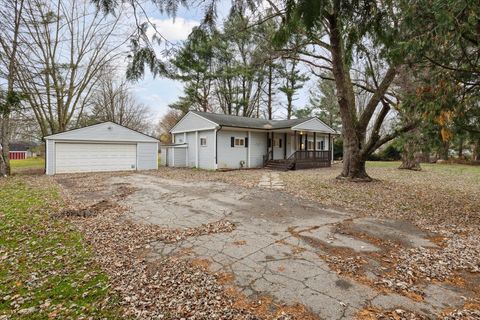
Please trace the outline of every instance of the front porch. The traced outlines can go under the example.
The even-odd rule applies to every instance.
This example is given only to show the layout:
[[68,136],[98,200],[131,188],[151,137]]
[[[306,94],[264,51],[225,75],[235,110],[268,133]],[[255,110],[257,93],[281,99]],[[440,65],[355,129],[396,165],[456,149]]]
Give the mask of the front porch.
[[331,134],[317,131],[308,131],[286,130],[282,132],[276,131],[267,133],[267,152],[264,158],[264,167],[277,170],[294,170],[311,168],[330,167],[333,160],[333,142]]

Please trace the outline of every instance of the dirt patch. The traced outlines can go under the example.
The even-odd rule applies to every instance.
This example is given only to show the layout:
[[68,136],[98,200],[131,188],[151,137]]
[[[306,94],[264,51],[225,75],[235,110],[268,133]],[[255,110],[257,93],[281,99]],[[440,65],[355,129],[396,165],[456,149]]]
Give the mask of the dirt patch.
[[62,211],[58,213],[53,215],[54,218],[63,217],[76,217],[87,218],[96,216],[108,210],[123,210],[123,208],[114,202],[107,200],[103,200],[90,206],[82,206],[78,208],[69,208]]

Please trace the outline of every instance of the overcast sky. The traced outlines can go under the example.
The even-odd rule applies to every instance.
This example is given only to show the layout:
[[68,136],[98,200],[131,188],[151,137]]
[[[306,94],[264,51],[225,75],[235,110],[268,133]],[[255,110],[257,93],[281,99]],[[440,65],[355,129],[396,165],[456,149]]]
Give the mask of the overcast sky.
[[[138,99],[150,107],[152,114],[153,120],[157,120],[168,111],[168,105],[176,101],[182,94],[183,87],[181,82],[163,78],[153,78],[148,72],[143,79],[137,83],[133,84],[133,90]],[[180,43],[188,37],[193,27],[199,24],[203,16],[203,9],[200,7],[187,9],[183,8],[180,9],[175,19],[162,15],[153,7],[147,7],[151,19],[155,24],[160,33],[171,42]],[[304,88],[297,96],[298,99],[294,103],[296,107],[302,107],[308,102],[308,91],[312,85],[312,81],[305,84]],[[230,5],[230,0],[224,0],[218,8],[218,20],[220,23],[228,13]],[[275,115],[278,118],[284,118],[285,114],[282,109],[283,97],[279,94],[277,98],[277,111]]]

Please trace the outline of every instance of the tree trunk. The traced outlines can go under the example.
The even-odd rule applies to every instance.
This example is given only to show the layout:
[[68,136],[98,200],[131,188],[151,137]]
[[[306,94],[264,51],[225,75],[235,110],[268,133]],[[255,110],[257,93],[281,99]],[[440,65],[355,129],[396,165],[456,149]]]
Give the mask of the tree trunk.
[[458,149],[458,157],[459,159],[463,159],[464,158],[463,155],[464,143],[464,139],[462,138],[460,138]]
[[269,67],[268,82],[268,100],[267,105],[268,119],[271,120],[273,116],[273,110],[272,106],[273,102],[273,91],[272,87],[273,77],[273,67],[270,63]]
[[474,161],[480,161],[480,139],[477,139],[477,140],[474,145],[473,151],[472,158]]
[[10,162],[9,157],[10,131],[10,106],[7,101],[6,108],[1,116],[2,117],[1,121],[0,138],[0,143],[2,147],[0,158],[0,177],[4,177],[11,174]]
[[405,169],[409,170],[420,171],[421,169],[419,156],[418,158],[416,154],[417,148],[414,138],[412,138],[407,140],[403,147],[402,156],[402,162],[399,168],[400,169]]
[[440,155],[442,160],[448,161],[449,157],[449,152],[450,142],[448,141],[443,141],[442,144],[440,151]]
[[344,179],[355,182],[368,182],[372,180],[366,172],[365,163],[366,165],[366,159],[361,156],[360,142],[357,136],[349,134],[344,134],[343,151],[343,166],[342,173],[336,178],[340,179]]

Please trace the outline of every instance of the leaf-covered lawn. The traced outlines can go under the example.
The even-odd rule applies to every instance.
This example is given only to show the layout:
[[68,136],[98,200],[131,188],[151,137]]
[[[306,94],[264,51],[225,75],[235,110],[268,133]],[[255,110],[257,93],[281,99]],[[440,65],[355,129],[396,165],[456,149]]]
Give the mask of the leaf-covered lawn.
[[286,172],[281,174],[288,192],[317,201],[327,206],[347,209],[351,211],[371,216],[413,220],[418,224],[428,226],[432,224],[437,225],[456,225],[467,226],[480,225],[480,167],[451,164],[422,164],[423,170],[419,172],[404,170],[398,170],[399,162],[368,162],[367,171],[375,181],[367,183],[354,183],[335,179],[341,170],[341,163],[329,168]]
[[0,319],[29,319],[105,318],[118,319],[120,314],[115,299],[109,297],[108,278],[96,266],[89,251],[85,246],[79,233],[65,221],[50,216],[61,208],[62,202],[56,188],[45,177],[39,178],[30,177],[31,185],[18,177],[0,180]]

